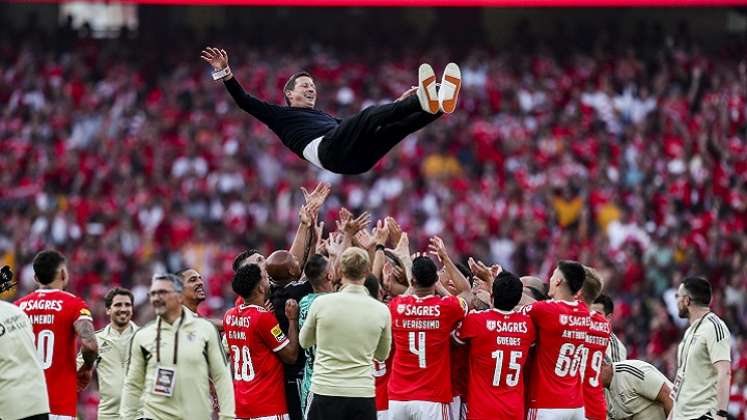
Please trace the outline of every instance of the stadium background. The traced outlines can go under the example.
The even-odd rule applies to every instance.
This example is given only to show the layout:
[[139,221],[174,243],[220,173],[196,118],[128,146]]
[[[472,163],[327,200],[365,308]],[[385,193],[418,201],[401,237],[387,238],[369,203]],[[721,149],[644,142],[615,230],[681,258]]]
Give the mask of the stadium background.
[[[232,300],[229,283],[232,257],[248,246],[268,251],[289,246],[296,224],[302,186],[331,181],[334,192],[322,212],[329,227],[342,205],[356,212],[369,208],[376,219],[392,214],[410,234],[413,249],[423,249],[428,235],[441,234],[458,257],[475,256],[522,274],[545,277],[557,259],[572,258],[602,269],[616,304],[615,331],[629,348],[629,357],[651,361],[672,378],[677,344],[685,324],[676,315],[674,288],[685,273],[703,273],[715,284],[714,311],[726,321],[734,336],[734,404],[745,405],[747,358],[747,81],[746,49],[747,14],[740,8],[656,9],[578,9],[170,7],[149,5],[0,3],[0,261],[11,264],[21,279],[20,296],[34,288],[30,260],[40,250],[51,245],[68,255],[73,291],[91,303],[98,329],[106,324],[102,296],[111,286],[122,285],[135,291],[137,321],[152,317],[145,295],[152,273],[195,266],[207,279],[210,298],[200,310],[219,317]],[[465,83],[459,112],[410,137],[365,176],[342,177],[320,172],[288,152],[271,132],[238,109],[220,84],[213,82],[198,52],[206,45],[225,47],[238,80],[260,98],[282,102],[281,87],[289,75],[300,68],[312,71],[319,87],[318,108],[343,116],[372,103],[391,100],[415,82],[417,64],[431,61],[438,72],[451,59],[461,64]],[[81,401],[81,418],[95,418],[96,393],[90,390]]]

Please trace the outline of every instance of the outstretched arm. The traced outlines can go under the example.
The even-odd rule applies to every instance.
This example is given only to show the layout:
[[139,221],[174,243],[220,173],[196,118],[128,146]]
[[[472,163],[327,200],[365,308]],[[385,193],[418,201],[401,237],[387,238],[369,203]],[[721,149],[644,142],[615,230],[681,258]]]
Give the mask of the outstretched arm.
[[234,76],[228,64],[228,56],[225,50],[211,47],[206,47],[201,54],[201,58],[212,66],[215,73],[224,74],[221,78],[230,94],[239,107],[264,123],[268,125],[272,122],[274,112],[278,107],[274,105],[260,100],[245,92]]

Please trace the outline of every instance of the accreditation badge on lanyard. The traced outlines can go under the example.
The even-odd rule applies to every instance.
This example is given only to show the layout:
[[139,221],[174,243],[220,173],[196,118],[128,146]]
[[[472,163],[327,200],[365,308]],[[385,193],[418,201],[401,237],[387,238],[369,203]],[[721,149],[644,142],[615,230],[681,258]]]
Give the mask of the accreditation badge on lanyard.
[[184,314],[182,311],[182,317],[176,329],[174,337],[173,367],[160,366],[160,348],[161,318],[159,318],[157,326],[156,345],[156,354],[157,362],[153,384],[154,384],[152,393],[161,396],[172,397],[173,395],[176,382],[176,373],[179,336],[178,338],[179,329],[184,318]]
[[174,386],[175,388],[176,368],[163,367],[159,366],[156,368],[154,381],[153,394],[163,396],[169,397],[173,396]]

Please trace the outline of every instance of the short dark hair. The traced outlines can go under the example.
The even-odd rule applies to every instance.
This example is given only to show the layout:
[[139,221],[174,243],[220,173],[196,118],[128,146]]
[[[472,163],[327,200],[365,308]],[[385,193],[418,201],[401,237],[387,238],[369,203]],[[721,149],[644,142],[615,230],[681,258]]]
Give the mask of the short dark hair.
[[314,285],[320,285],[324,280],[327,272],[328,262],[327,258],[320,254],[313,254],[308,260],[304,268],[304,274],[309,282]]
[[609,296],[605,294],[601,294],[593,303],[603,305],[604,315],[611,315],[614,311],[614,302]]
[[571,293],[575,295],[583,286],[585,278],[585,271],[582,265],[578,262],[564,260],[559,262],[558,267],[567,283]]
[[412,271],[413,280],[421,287],[429,287],[434,285],[438,279],[438,268],[431,258],[424,256],[419,256],[413,260]]
[[231,285],[234,292],[243,298],[248,298],[254,291],[261,279],[262,275],[260,267],[256,264],[248,264],[248,265],[240,267],[238,271],[233,276]]
[[522,297],[523,293],[523,285],[518,276],[508,271],[501,271],[496,277],[493,283],[492,289],[493,297],[493,304],[496,309],[507,311],[513,309],[518,304]]
[[242,252],[235,257],[232,264],[232,270],[236,273],[239,269],[244,261],[250,257],[255,254],[261,254],[257,249],[250,248]]
[[192,268],[186,267],[188,268],[183,268],[175,272],[174,274],[180,277],[182,277],[184,273],[185,273],[191,269]]
[[39,253],[34,257],[32,265],[34,273],[39,283],[46,285],[54,281],[59,267],[65,263],[66,259],[63,254],[55,250],[46,250]]
[[379,292],[380,286],[378,278],[372,274],[368,274],[365,279],[364,284],[369,293],[373,298],[378,300],[379,296]]
[[301,77],[310,77],[313,81],[313,76],[309,73],[305,71],[297,72],[290,76],[283,88],[283,95],[287,105],[290,106],[290,100],[285,96],[285,92],[294,90],[295,88],[296,80]]
[[125,288],[115,287],[107,292],[104,298],[105,300],[105,306],[107,309],[111,307],[114,297],[120,295],[128,296],[130,298],[130,302],[134,305],[134,297],[131,291]]
[[685,289],[690,294],[692,299],[697,305],[704,306],[710,305],[712,294],[712,288],[710,282],[705,278],[698,276],[689,276],[684,279],[682,283]]

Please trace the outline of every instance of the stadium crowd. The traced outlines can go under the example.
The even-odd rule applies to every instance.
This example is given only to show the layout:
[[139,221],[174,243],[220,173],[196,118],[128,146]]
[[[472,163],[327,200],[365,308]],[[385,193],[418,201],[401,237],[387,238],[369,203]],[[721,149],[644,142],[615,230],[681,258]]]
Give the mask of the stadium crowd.
[[[19,45],[11,45],[11,38],[0,38],[0,192],[0,252],[22,280],[19,296],[34,288],[30,259],[44,247],[54,247],[68,255],[74,293],[98,303],[109,288],[120,285],[134,290],[137,316],[148,319],[147,295],[152,273],[194,267],[204,275],[210,298],[200,309],[203,315],[220,317],[234,301],[230,285],[233,257],[249,246],[266,253],[287,247],[294,234],[303,197],[298,187],[329,181],[333,191],[319,216],[331,226],[342,208],[370,212],[374,220],[390,215],[408,232],[413,249],[426,249],[430,236],[441,235],[461,262],[472,256],[517,273],[548,279],[558,260],[571,258],[600,269],[615,303],[614,330],[633,358],[651,362],[671,378],[675,367],[675,350],[685,324],[677,316],[675,293],[680,280],[691,271],[705,274],[714,286],[714,308],[733,333],[734,400],[747,405],[747,67],[742,48],[728,44],[709,51],[677,37],[646,38],[604,47],[603,41],[587,52],[538,46],[524,53],[473,48],[459,58],[464,78],[461,110],[410,137],[365,176],[342,177],[319,171],[285,150],[272,132],[237,109],[224,89],[212,81],[193,43],[177,41],[168,51],[135,53],[136,40],[102,41],[67,35],[47,44],[42,35],[29,36]],[[274,48],[256,48],[234,41],[223,46],[232,50],[232,69],[247,90],[261,98],[282,103],[282,87],[289,75],[301,68],[311,71],[319,88],[318,108],[340,116],[395,97],[411,86],[420,59],[444,66],[443,50],[396,55],[386,61],[318,45],[302,56]],[[103,304],[91,306],[97,327],[105,321]]]

